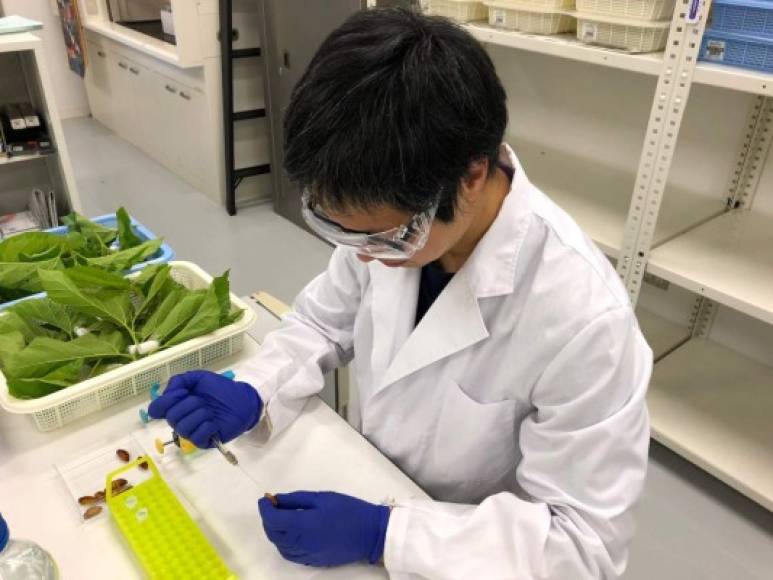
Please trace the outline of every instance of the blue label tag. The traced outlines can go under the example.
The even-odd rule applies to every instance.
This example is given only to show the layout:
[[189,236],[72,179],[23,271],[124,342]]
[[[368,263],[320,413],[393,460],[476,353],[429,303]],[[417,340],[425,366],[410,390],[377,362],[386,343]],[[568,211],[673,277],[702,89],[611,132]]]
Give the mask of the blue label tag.
[[687,23],[694,23],[698,22],[700,14],[700,10],[703,0],[690,0],[690,6],[686,15],[685,14],[685,19]]

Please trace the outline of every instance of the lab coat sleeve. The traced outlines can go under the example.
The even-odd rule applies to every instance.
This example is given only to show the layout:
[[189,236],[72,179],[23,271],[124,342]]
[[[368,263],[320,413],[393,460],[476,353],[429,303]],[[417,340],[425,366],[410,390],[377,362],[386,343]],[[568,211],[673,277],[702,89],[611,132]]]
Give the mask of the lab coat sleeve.
[[350,250],[339,248],[334,252],[326,271],[310,282],[295,300],[292,310],[284,317],[280,327],[266,336],[257,355],[245,363],[239,370],[239,378],[256,388],[264,404],[264,413],[258,425],[251,434],[260,442],[264,442],[279,433],[297,417],[309,397],[321,391],[324,385],[324,374],[350,361],[353,355],[353,327],[368,270]]
[[620,578],[627,560],[627,547],[634,531],[632,509],[642,490],[646,472],[649,432],[645,395],[652,368],[652,352],[640,333],[632,310],[626,306],[601,315],[570,340],[547,366],[532,390],[533,411],[520,426],[520,443],[523,456],[515,475],[527,498],[504,492],[486,498],[480,505],[457,505],[421,500],[399,503],[393,508],[388,528],[385,555],[386,566],[395,578],[411,573],[438,579],[462,578],[575,580]]

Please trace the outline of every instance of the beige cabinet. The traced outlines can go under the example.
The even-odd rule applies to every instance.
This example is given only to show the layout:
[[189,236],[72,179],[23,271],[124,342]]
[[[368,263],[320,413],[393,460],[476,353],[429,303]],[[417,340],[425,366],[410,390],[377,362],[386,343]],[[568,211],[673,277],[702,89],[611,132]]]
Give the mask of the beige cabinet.
[[[80,1],[88,53],[86,88],[94,117],[123,138],[128,140],[218,204],[224,204],[226,188],[222,86],[219,35],[219,0],[172,0],[176,28],[179,32],[176,46],[112,22],[107,8],[107,0],[97,0],[89,5],[88,0]],[[236,168],[271,163],[270,121],[264,118],[236,124],[235,145]],[[263,68],[256,59],[238,59],[234,64],[234,110],[239,112],[266,108],[263,77],[255,71]],[[235,49],[260,47],[260,4],[254,0],[241,0],[234,5],[234,27],[240,34],[234,45]],[[240,204],[270,200],[272,185],[271,174],[244,178],[237,194]]]
[[110,89],[110,111],[108,115],[108,126],[117,133],[133,143],[137,144],[136,123],[133,115],[134,111],[134,81],[131,77],[129,69],[133,64],[129,59],[108,51],[108,85]]
[[159,153],[158,160],[177,173],[184,176],[189,183],[201,189],[208,190],[206,178],[208,168],[212,163],[212,159],[207,159],[205,135],[203,131],[196,131],[196,128],[205,126],[207,109],[204,97],[199,90],[158,74],[153,91],[153,100],[157,100],[159,112],[162,118],[161,130],[156,136],[158,143],[162,149]]
[[89,58],[89,65],[86,70],[85,83],[92,115],[106,126],[111,127],[110,119],[111,109],[111,96],[112,92],[110,88],[108,70],[109,66],[107,50],[89,41],[87,47]]
[[199,89],[163,75],[117,51],[89,42],[89,49],[92,56],[87,76],[87,89],[94,117],[120,136],[126,139],[196,187],[208,192],[217,187],[211,168],[214,162],[208,148],[211,143],[203,130],[197,131],[196,127],[209,127],[207,101]]

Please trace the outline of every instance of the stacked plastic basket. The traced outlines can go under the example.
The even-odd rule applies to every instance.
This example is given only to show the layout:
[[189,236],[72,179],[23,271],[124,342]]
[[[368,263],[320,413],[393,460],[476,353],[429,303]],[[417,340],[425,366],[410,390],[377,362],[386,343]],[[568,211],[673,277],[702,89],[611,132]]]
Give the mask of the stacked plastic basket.
[[[661,51],[665,47],[676,0],[484,0],[480,3],[461,0],[429,0],[429,13],[449,17],[461,22],[467,22],[487,19],[491,26],[530,34],[553,35],[576,31],[580,41],[638,53]],[[736,0],[752,2],[764,0]]]
[[428,5],[427,14],[436,15],[451,18],[459,22],[466,22],[486,20],[488,13],[488,9],[482,2],[463,0],[430,0]]
[[767,72],[773,72],[773,3],[769,0],[714,0],[700,52],[700,60],[720,63]]
[[489,24],[496,27],[528,33],[547,35],[572,32],[576,29],[576,22],[570,12],[575,6],[575,0],[487,0],[485,3],[488,8],[488,14]]
[[666,43],[676,0],[576,0],[577,38],[583,42],[616,48],[635,53],[655,52],[663,50]]

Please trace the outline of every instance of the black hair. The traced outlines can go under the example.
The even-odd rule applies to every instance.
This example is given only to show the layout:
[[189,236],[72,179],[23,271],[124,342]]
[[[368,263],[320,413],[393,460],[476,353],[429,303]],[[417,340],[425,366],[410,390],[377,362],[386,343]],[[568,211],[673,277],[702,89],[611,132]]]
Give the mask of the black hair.
[[285,141],[285,168],[290,178],[311,190],[314,202],[333,210],[364,209],[384,204],[414,214],[430,208],[440,196],[437,218],[446,222],[453,220],[459,183],[473,161],[488,158],[490,174],[494,172],[507,121],[506,95],[487,52],[470,34],[449,20],[400,9],[373,9],[356,12],[324,41],[295,88],[284,119]]

